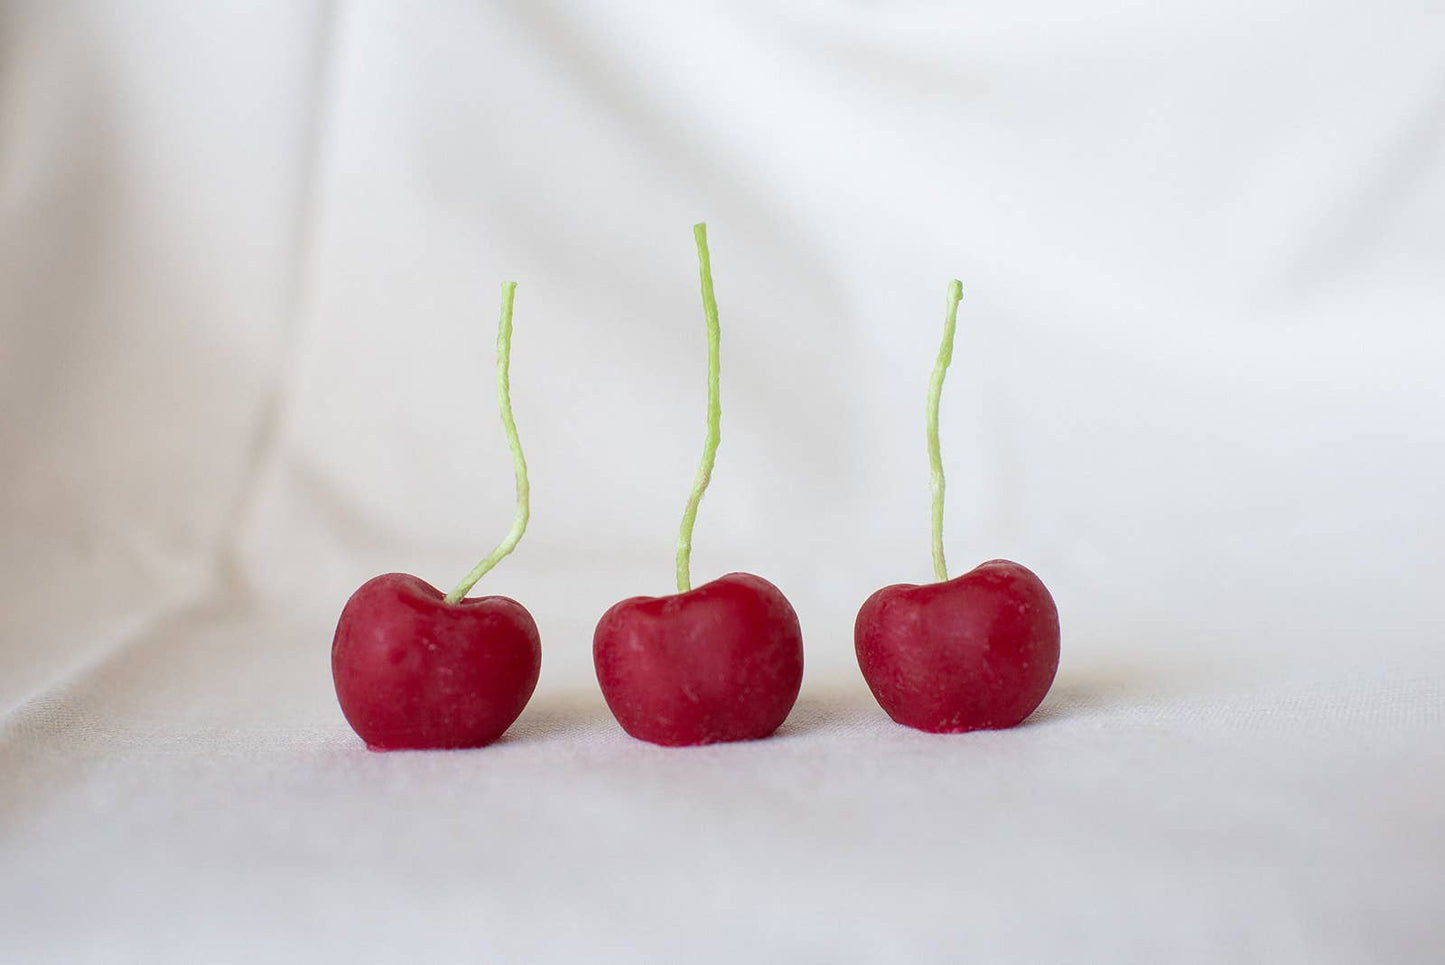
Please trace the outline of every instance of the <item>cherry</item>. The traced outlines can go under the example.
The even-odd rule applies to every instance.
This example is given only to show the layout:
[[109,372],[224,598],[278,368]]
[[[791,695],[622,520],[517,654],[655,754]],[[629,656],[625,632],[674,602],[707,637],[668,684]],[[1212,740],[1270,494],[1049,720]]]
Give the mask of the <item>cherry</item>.
[[540,670],[540,641],[536,623],[523,605],[505,596],[487,596],[448,603],[439,590],[414,575],[391,573],[370,579],[352,595],[342,612],[332,650],[333,677],[342,711],[355,732],[373,749],[478,747],[494,742],[517,719],[535,689]]
[[961,282],[951,281],[943,340],[930,384],[926,427],[932,479],[933,562],[938,582],[925,585],[900,584],[879,589],[864,602],[855,621],[855,649],[861,672],[878,702],[895,722],[930,732],[956,732],[1013,727],[1027,718],[1039,705],[1052,684],[1059,663],[1060,631],[1056,605],[1041,579],[1022,565],[1004,560],[992,560],[950,581],[941,542],[944,481],[938,439],[938,410],[944,376],[951,360]]
[[608,706],[627,734],[658,744],[676,746],[764,738],[784,722],[800,691],[803,657],[801,630],[794,610],[777,587],[757,576],[734,572],[684,593],[661,597],[636,597],[614,604],[601,619],[594,638],[594,664]]
[[1054,678],[1059,659],[1059,626],[1056,605],[1043,583],[1027,568],[1006,560],[993,560],[949,581],[922,585],[900,584],[877,590],[861,607],[855,626],[855,645],[860,668],[877,701],[894,721],[928,732],[955,732],[1012,727],[1025,719],[1040,705]]
[[766,738],[782,724],[800,693],[803,666],[802,636],[796,613],[780,590],[764,579],[747,573],[732,573],[693,589],[690,577],[691,537],[698,507],[709,482],[720,438],[719,366],[719,325],[704,224],[694,225],[708,342],[708,397],[707,432],[703,457],[680,527],[676,559],[678,594],[660,597],[634,597],[615,604],[601,617],[594,635],[594,665],[605,700],[624,731],[637,738],[670,747]]
[[510,405],[509,364],[515,282],[505,282],[498,336],[497,391],[500,411],[515,466],[517,502],[513,525],[503,541],[446,596],[418,577],[393,572],[368,580],[346,601],[332,643],[332,674],[342,713],[358,735],[374,750],[479,747],[497,740],[517,718],[534,692],[540,669],[540,639],[534,620],[522,604],[503,596],[465,598],[480,578],[516,547],[529,520],[529,489],[526,466]]

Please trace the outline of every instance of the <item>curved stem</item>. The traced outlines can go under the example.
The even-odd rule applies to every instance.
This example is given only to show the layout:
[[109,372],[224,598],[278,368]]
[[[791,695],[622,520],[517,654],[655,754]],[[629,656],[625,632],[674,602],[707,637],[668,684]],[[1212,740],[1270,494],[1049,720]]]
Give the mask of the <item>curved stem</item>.
[[497,395],[500,414],[511,452],[516,482],[516,507],[512,527],[498,546],[475,566],[467,575],[444,599],[450,604],[457,604],[486,573],[515,548],[524,534],[529,518],[529,484],[526,464],[512,412],[509,374],[513,305],[516,283],[509,281],[502,284],[502,301],[497,340]]
[[708,384],[707,429],[703,454],[684,513],[678,536],[676,554],[676,578],[678,593],[686,592],[691,589],[690,564],[692,534],[699,504],[709,484],[720,440],[719,354],[720,336],[718,313],[713,286],[705,223],[699,223],[693,227],[698,254],[702,296],[706,323],[708,350]]
[[943,516],[945,485],[938,434],[939,404],[945,376],[952,359],[957,311],[962,295],[961,281],[955,279],[949,283],[947,310],[942,340],[929,385],[927,408],[927,443],[931,474],[932,510],[932,553],[935,576],[938,581],[946,581],[947,573],[943,544]]

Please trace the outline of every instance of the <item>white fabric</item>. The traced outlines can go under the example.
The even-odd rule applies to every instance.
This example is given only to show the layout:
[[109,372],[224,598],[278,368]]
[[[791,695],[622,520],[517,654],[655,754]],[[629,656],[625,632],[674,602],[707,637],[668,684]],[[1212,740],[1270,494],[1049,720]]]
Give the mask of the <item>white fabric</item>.
[[[1445,946],[1445,617],[1439,604],[1445,542],[1445,124],[1438,3],[1033,3],[975,5],[5,4],[0,26],[0,962],[525,961],[1434,962]],[[349,590],[378,571],[408,570],[447,588],[507,530],[513,486],[490,383],[498,282],[518,280],[513,377],[515,411],[533,473],[533,524],[519,550],[478,588],[523,600],[542,627],[545,666],[536,697],[502,744],[474,752],[371,755],[345,727],[329,685],[329,634]],[[778,737],[749,745],[663,751],[621,735],[590,677],[590,628],[617,598],[670,591],[674,531],[702,442],[704,347],[690,224],[709,220],[723,329],[723,446],[695,536],[695,578],[748,569],[776,581],[800,611],[809,659],[802,700]],[[929,578],[922,406],[949,277],[966,283],[956,362],[942,401],[952,567],[1003,555],[1033,567],[1055,592],[1065,629],[1060,678],[1036,717],[1014,732],[937,738],[893,726],[869,698],[850,652],[853,613],[878,585]]]

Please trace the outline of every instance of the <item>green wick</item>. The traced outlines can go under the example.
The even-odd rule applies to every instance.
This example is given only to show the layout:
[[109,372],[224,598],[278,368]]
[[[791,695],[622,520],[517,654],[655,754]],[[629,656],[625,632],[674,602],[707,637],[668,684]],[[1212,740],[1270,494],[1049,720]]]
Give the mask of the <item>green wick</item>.
[[943,517],[945,481],[941,457],[938,430],[940,398],[946,373],[952,359],[957,311],[962,295],[961,281],[955,279],[949,283],[947,310],[942,340],[930,381],[927,408],[927,442],[931,473],[932,511],[932,553],[935,576],[939,582],[948,580],[943,544]]
[[678,536],[676,555],[676,581],[679,594],[691,590],[690,567],[692,534],[699,504],[709,484],[720,440],[719,351],[720,331],[712,278],[705,223],[698,223],[693,228],[698,253],[702,295],[706,324],[708,348],[708,388],[707,429],[703,454],[684,513]]
[[467,575],[445,598],[448,604],[458,604],[477,582],[502,559],[512,552],[524,534],[529,518],[529,485],[526,464],[511,408],[509,370],[511,343],[513,306],[516,283],[508,281],[502,284],[502,301],[497,340],[497,396],[500,413],[512,456],[516,482],[516,509],[511,529],[497,547],[474,567]]

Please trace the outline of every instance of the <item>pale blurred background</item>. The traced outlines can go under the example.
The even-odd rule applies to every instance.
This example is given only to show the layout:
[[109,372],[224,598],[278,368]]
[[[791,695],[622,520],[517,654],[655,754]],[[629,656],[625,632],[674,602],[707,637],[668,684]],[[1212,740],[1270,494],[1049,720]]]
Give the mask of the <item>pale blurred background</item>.
[[[1445,614],[1445,8],[1434,2],[500,4],[480,3],[10,3],[0,5],[0,890],[0,949],[18,961],[329,960],[360,949],[415,960],[952,960],[969,948],[984,961],[1430,961],[1445,943],[1433,912],[1445,898]],[[533,522],[520,548],[477,587],[524,601],[542,628],[545,666],[535,699],[504,746],[462,755],[365,755],[330,694],[329,635],[347,594],[372,574],[404,569],[447,588],[506,532],[513,484],[491,382],[499,285],[518,281],[512,396],[533,482]],[[708,221],[722,322],[723,447],[695,534],[694,580],[746,569],[775,581],[801,614],[809,667],[796,717],[772,743],[668,755],[621,737],[591,677],[590,628],[617,598],[670,592],[675,530],[702,444],[705,348],[690,225]],[[930,578],[923,397],[950,277],[965,283],[955,364],[942,401],[948,548],[955,573],[994,556],[1025,562],[1054,590],[1065,628],[1060,679],[1035,722],[1016,732],[939,742],[892,726],[869,699],[852,657],[852,615],[877,586]]]

